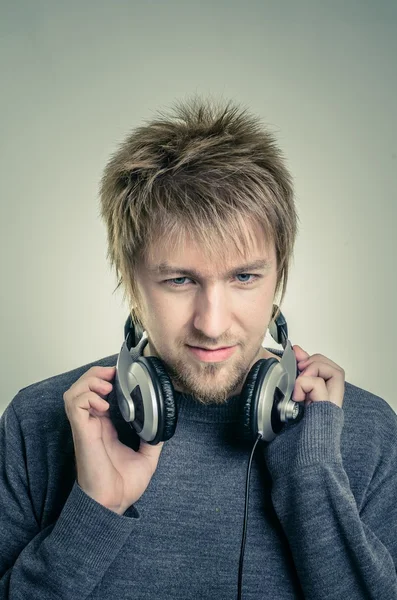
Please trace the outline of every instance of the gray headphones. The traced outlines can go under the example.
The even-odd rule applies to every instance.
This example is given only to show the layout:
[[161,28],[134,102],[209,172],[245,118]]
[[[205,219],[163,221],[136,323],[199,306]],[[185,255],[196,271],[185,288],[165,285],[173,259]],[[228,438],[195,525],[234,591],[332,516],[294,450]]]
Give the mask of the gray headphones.
[[[142,357],[143,350],[148,341],[147,333],[141,328],[135,328],[130,314],[124,326],[124,340],[117,361],[116,368],[115,387],[118,407],[124,420],[132,427],[143,440],[153,445],[171,438],[177,425],[177,409],[174,396],[174,389],[164,362],[156,357]],[[268,442],[274,439],[287,422],[299,420],[303,414],[303,405],[291,399],[296,378],[299,374],[295,355],[288,337],[288,331],[286,322],[281,312],[278,317],[269,324],[270,336],[285,349],[279,362],[274,358],[258,360],[251,368],[246,378],[240,395],[243,407],[242,427],[245,439],[254,441],[260,435],[263,441]],[[129,352],[132,348],[140,356],[134,360]]]

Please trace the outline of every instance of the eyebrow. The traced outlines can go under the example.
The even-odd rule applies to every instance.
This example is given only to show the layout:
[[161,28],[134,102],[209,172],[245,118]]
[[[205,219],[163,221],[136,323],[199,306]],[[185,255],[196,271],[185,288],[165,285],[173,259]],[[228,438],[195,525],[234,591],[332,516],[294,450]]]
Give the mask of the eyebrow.
[[[204,276],[194,269],[184,268],[171,265],[166,262],[161,262],[160,264],[151,266],[147,269],[152,275],[183,275],[198,279],[204,278]],[[266,259],[261,259],[235,267],[224,274],[225,279],[237,274],[246,273],[253,270],[255,271],[260,270],[269,270],[272,264],[272,262]],[[210,279],[214,279],[214,277],[210,277]]]

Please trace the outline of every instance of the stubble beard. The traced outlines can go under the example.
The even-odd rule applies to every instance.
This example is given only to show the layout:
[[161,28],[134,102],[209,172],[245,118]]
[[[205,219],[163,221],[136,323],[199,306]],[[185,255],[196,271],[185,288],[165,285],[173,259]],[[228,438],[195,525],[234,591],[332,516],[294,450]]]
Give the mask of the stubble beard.
[[[196,401],[204,405],[213,404],[224,404],[232,396],[239,394],[248,373],[248,368],[252,361],[248,361],[240,358],[233,363],[233,356],[229,362],[213,363],[201,363],[198,368],[191,367],[191,357],[187,361],[179,358],[174,361],[171,361],[162,359],[168,372],[175,390],[179,391],[184,394],[189,394],[193,396]],[[255,352],[254,359],[258,359],[261,351],[261,347]],[[240,346],[237,350],[238,353]]]

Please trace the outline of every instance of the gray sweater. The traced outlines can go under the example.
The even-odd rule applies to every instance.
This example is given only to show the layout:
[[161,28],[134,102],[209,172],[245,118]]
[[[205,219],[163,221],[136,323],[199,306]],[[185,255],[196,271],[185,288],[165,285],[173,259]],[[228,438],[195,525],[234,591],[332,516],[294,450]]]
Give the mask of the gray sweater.
[[[225,406],[201,406],[190,396],[177,393],[178,421],[175,435],[164,444],[156,472],[143,496],[121,516],[107,509],[86,495],[77,484],[71,430],[64,410],[63,393],[93,365],[116,365],[116,354],[21,389],[2,415],[0,437],[0,598],[12,600],[120,600],[177,599],[234,600],[236,596],[244,511],[246,472],[252,444],[243,441],[241,429],[241,403],[236,395]],[[288,426],[269,445],[258,444],[252,465],[242,593],[243,600],[304,598],[316,600],[397,599],[397,415],[383,399],[346,382],[343,410],[330,402],[313,403],[307,408],[303,420]],[[113,391],[108,397],[120,439],[135,448],[139,442],[117,412]],[[267,349],[281,356],[280,350]]]

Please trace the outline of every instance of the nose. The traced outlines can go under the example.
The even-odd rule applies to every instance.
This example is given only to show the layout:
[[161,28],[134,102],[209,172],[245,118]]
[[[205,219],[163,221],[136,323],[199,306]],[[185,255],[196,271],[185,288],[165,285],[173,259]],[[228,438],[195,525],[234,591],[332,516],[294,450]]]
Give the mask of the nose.
[[226,292],[219,287],[214,286],[205,290],[201,290],[195,300],[194,323],[195,328],[201,332],[210,343],[216,344],[218,341],[228,343],[221,337],[231,328],[232,318],[232,314],[231,301]]

